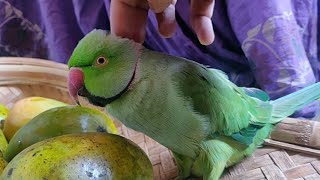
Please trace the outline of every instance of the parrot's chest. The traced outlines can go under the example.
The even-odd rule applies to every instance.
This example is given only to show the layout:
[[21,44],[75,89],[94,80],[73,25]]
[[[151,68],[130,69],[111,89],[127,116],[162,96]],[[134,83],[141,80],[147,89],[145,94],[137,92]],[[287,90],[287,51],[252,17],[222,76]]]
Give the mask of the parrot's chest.
[[181,98],[175,95],[176,93],[169,89],[154,90],[151,86],[147,86],[141,85],[139,92],[132,92],[128,93],[119,101],[111,104],[107,107],[107,111],[128,127],[138,131],[142,132],[173,151],[191,156],[195,156],[195,153],[199,147],[197,145],[204,139],[205,133],[205,125],[201,124],[200,117],[192,112]]

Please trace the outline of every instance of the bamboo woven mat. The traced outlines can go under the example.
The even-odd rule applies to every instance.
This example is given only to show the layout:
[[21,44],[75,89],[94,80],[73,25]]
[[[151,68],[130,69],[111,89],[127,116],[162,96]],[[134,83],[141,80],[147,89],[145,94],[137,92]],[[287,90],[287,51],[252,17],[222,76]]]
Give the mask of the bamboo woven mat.
[[[320,154],[319,150],[285,143],[278,142],[278,144],[271,141],[272,146],[267,145],[257,150],[254,154],[235,166],[228,168],[225,172],[221,179],[224,180],[258,180],[262,179],[279,180],[283,179],[314,180],[320,180]],[[58,64],[42,60],[14,58],[0,58],[0,102],[10,107],[18,100],[25,97],[34,96],[41,96],[55,99],[72,104],[73,102],[69,97],[66,87],[66,83],[67,69],[65,65]],[[175,162],[170,151],[161,145],[145,135],[127,128],[117,121],[116,124],[122,136],[129,138],[140,146],[146,153],[149,157],[153,165],[154,175],[155,179],[172,179],[177,176],[177,171]],[[301,130],[293,128],[295,133]],[[317,127],[312,125],[311,131]],[[316,131],[317,135],[320,131]],[[277,148],[273,146],[283,147]]]

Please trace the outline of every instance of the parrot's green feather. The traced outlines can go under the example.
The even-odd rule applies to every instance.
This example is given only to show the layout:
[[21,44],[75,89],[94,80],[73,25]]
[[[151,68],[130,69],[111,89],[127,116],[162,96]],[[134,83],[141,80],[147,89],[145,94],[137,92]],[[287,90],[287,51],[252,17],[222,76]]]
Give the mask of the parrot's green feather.
[[276,100],[270,102],[273,106],[272,119],[271,123],[276,123],[280,121],[286,117],[294,113],[295,111],[300,109],[309,104],[315,100],[320,98],[320,83],[316,83],[316,84],[311,85],[301,90],[283,97]]
[[265,92],[259,89],[253,88],[242,88],[247,95],[253,97],[260,99],[262,101],[269,101],[270,99],[269,95]]
[[[270,119],[272,110],[270,103],[266,102],[269,98],[267,94],[260,90],[252,88],[248,89],[240,88],[236,86],[228,80],[226,75],[221,71],[212,69],[208,69],[200,65],[196,65],[193,63],[186,63],[183,68],[183,72],[177,72],[175,76],[173,76],[174,80],[180,86],[179,91],[182,92],[184,97],[189,97],[192,103],[194,111],[209,116],[211,126],[213,131],[217,131],[225,135],[229,135],[240,132],[241,130],[245,131],[245,128],[249,126],[249,124],[260,125],[265,125],[266,123],[270,123]],[[252,141],[253,136],[251,135],[246,137]],[[217,119],[221,119],[218,122]]]
[[217,75],[221,76],[221,77],[226,79],[229,80],[229,79],[228,75],[224,72],[220,70],[211,68],[208,68],[206,69]]
[[248,145],[252,144],[255,137],[259,129],[260,129],[264,126],[259,126],[252,124],[251,123],[248,127],[243,129],[236,133],[233,133],[231,136],[233,139],[241,143],[242,144]]
[[[219,71],[209,70],[203,66],[191,62],[187,62],[182,66],[181,71],[178,71],[171,77],[177,86],[179,92],[181,92],[181,96],[185,97],[188,101],[192,102],[192,107],[195,112],[208,117],[212,131],[217,131],[226,135],[230,135],[248,126],[251,118],[247,111],[249,105],[246,101],[246,96],[240,89],[227,80],[225,75]],[[221,119],[218,121],[215,119]]]

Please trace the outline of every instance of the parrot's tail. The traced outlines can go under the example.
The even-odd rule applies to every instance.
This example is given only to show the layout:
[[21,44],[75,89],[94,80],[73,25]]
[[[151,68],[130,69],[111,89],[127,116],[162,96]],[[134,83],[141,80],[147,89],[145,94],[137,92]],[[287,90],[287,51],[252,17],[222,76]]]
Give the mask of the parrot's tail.
[[273,106],[272,119],[273,122],[270,123],[276,123],[291,115],[297,110],[301,109],[305,106],[311,103],[315,100],[320,98],[320,82],[317,83],[309,86],[298,91],[285,96],[273,101],[270,102]]

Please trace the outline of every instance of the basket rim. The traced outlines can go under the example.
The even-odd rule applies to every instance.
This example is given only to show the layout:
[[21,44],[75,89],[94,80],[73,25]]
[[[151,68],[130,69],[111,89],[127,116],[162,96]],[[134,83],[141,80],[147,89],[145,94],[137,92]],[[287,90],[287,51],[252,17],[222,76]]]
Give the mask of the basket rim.
[[0,57],[0,86],[6,85],[21,84],[29,84],[27,85],[36,84],[41,84],[58,88],[62,90],[67,90],[68,65],[63,64],[47,60],[41,59],[13,57]]
[[65,64],[52,61],[45,59],[36,58],[22,57],[7,57],[3,56],[5,57],[0,57],[0,66],[3,65],[28,65],[44,67],[59,68],[68,70],[68,66]]

